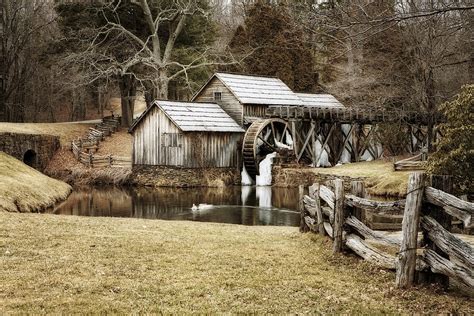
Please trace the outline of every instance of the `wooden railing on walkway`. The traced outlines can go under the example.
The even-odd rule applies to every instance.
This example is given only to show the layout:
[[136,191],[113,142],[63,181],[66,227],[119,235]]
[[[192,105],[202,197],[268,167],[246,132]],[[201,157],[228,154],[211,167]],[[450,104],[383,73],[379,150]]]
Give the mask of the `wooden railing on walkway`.
[[[309,195],[303,195],[304,188],[300,185],[301,232],[312,231],[321,235],[329,235],[333,242],[333,252],[338,253],[348,249],[365,259],[383,268],[396,270],[396,283],[398,287],[407,287],[414,284],[416,270],[420,280],[434,281],[446,287],[450,278],[467,287],[474,290],[474,249],[472,245],[462,240],[450,232],[450,217],[454,217],[462,221],[465,228],[471,228],[474,203],[467,202],[438,189],[425,185],[425,177],[423,173],[412,173],[409,180],[407,199],[393,202],[380,202],[361,197],[364,188],[360,181],[351,182],[352,194],[345,194],[343,180],[337,179],[329,182],[329,187],[316,183],[309,187]],[[401,236],[371,229],[360,220],[361,209],[374,213],[399,212],[404,214]],[[439,183],[449,183],[449,181],[436,181],[435,176],[432,180],[432,185]],[[423,236],[422,240],[417,239],[420,231]]]
[[[318,107],[296,106],[270,106],[266,111],[266,116],[275,118],[305,120],[317,120],[325,122],[331,122],[348,123],[357,122],[363,124],[370,124],[378,122],[395,122],[402,121],[419,124],[428,124],[430,116],[426,113],[421,113],[417,111],[377,109],[363,109],[348,107],[337,108],[333,107],[322,108]],[[444,116],[438,115],[431,118],[434,122],[440,122],[444,120]]]
[[113,166],[120,167],[131,167],[131,159],[127,157],[122,157],[111,155],[96,155],[95,153],[99,148],[100,142],[104,140],[106,136],[112,135],[118,128],[120,124],[120,117],[109,116],[111,117],[104,117],[101,123],[97,124],[94,128],[90,128],[87,136],[83,138],[79,138],[72,141],[71,147],[73,154],[78,161],[89,167],[104,167],[108,166],[113,167]]

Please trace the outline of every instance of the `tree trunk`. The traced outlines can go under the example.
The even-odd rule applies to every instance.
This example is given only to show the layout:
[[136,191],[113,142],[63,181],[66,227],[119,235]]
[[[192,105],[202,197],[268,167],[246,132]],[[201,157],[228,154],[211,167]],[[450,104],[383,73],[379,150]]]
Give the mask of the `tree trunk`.
[[162,99],[167,100],[168,98],[168,94],[169,82],[168,73],[166,69],[160,69],[159,71],[158,84],[158,99]]
[[119,82],[121,97],[121,117],[122,115],[121,122],[122,126],[126,127],[130,127],[132,123],[133,119],[134,108],[134,104],[136,93],[136,88],[135,79],[130,75],[125,75],[120,78],[120,84]]

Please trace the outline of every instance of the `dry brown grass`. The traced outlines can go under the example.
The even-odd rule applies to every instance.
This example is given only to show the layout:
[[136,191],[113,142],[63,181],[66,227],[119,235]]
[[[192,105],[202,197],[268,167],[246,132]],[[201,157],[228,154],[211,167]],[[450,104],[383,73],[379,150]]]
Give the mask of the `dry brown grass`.
[[132,145],[133,139],[131,135],[129,134],[127,129],[121,128],[116,132],[109,137],[106,137],[104,141],[99,144],[99,149],[97,153],[99,155],[109,155],[109,154],[122,157],[127,157],[131,159],[132,153]]
[[66,198],[71,191],[71,187],[65,183],[48,177],[18,160],[0,151],[0,211],[19,212],[33,212],[51,206],[55,203]]
[[31,134],[40,134],[55,135],[60,137],[60,141],[62,146],[70,146],[71,141],[76,138],[84,136],[87,132],[89,127],[91,127],[95,124],[89,123],[73,123],[75,122],[67,123],[8,123],[0,122],[0,132],[22,133]]
[[410,172],[406,171],[394,171],[393,162],[384,160],[374,160],[376,161],[354,163],[338,166],[331,168],[319,168],[318,172],[336,175],[366,178],[367,190],[369,194],[378,195],[384,195],[401,196],[406,194],[408,179]]
[[321,174],[330,175],[360,179],[364,179],[366,186],[366,190],[368,194],[382,196],[386,195],[391,196],[405,196],[406,194],[409,171],[394,171],[393,166],[393,162],[385,160],[374,160],[376,161],[354,163],[346,164],[329,168],[285,168],[281,170],[289,169],[292,174],[296,172],[302,175],[303,178],[308,176]]
[[74,186],[102,184],[111,184],[116,185],[127,184],[131,176],[131,168],[110,167],[94,168],[90,168],[77,161],[70,150],[67,148],[62,148],[56,152],[45,171],[45,174],[68,183]]
[[0,236],[1,270],[0,313],[94,313],[191,313],[261,313],[286,314],[290,313],[335,314],[375,314],[450,313],[473,314],[474,303],[467,298],[453,294],[437,293],[431,288],[422,288],[405,291],[393,290],[394,274],[380,270],[351,256],[332,256],[328,240],[312,234],[301,234],[293,227],[254,227],[207,223],[113,218],[92,218],[37,214],[1,213],[0,220],[2,229]]

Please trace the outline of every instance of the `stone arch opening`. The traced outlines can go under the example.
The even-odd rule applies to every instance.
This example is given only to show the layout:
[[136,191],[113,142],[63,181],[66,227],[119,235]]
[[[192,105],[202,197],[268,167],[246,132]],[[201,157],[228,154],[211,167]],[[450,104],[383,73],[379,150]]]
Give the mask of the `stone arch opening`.
[[35,151],[31,149],[30,149],[26,151],[23,156],[23,162],[29,166],[33,168],[36,168],[37,164],[37,155]]

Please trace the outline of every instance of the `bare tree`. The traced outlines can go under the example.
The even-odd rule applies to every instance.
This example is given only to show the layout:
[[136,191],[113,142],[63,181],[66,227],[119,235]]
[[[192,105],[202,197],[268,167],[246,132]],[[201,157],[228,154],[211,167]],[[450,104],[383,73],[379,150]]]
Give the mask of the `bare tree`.
[[[198,69],[237,62],[232,56],[223,56],[217,53],[211,41],[204,40],[207,32],[213,30],[203,30],[204,34],[197,36],[204,39],[182,45],[178,39],[191,27],[195,28],[197,20],[204,21],[211,25],[212,12],[207,5],[206,1],[194,0],[173,0],[169,1],[159,0],[142,0],[131,3],[119,1],[100,7],[99,12],[104,21],[103,25],[87,32],[92,38],[82,51],[66,57],[65,62],[80,65],[82,69],[86,69],[83,79],[85,85],[100,79],[117,80],[120,88],[122,101],[122,123],[130,126],[132,119],[136,89],[151,90],[152,98],[168,99],[170,81],[180,79],[191,88],[192,81],[190,77],[191,72]],[[133,18],[139,22],[132,25],[123,19],[123,6],[131,6]]]
[[51,6],[48,2],[21,0],[4,0],[1,4],[1,26],[0,33],[2,42],[0,55],[1,73],[1,92],[0,117],[8,121],[24,121],[26,117],[26,107],[38,101],[43,90],[37,88],[42,79],[36,76],[37,67],[40,62],[40,52],[49,36],[48,32],[54,20]]

